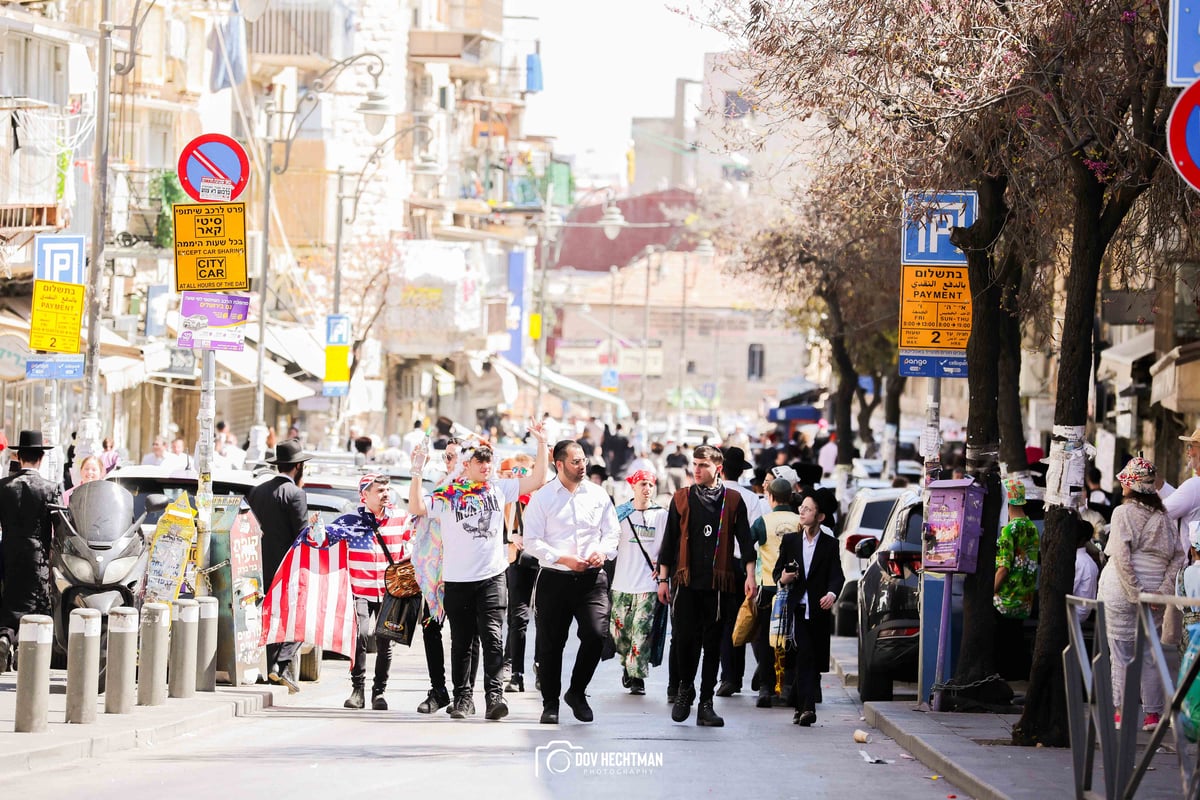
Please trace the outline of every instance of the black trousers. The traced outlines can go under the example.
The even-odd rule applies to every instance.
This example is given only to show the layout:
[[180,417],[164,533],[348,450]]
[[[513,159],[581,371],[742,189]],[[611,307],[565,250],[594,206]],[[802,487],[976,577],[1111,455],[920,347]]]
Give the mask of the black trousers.
[[[378,617],[382,601],[372,601],[365,598],[355,597],[354,601],[358,627],[356,640],[354,660],[350,675],[353,688],[362,689],[365,685],[367,638],[373,635],[373,619]],[[383,694],[386,690],[392,657],[391,650],[392,640],[385,637],[375,637],[376,656],[372,689],[372,697]]]
[[611,604],[607,574],[601,569],[590,569],[581,573],[542,569],[537,579],[535,608],[537,627],[536,657],[544,707],[557,707],[561,692],[563,654],[572,620],[576,621],[579,646],[568,689],[582,693],[590,682],[599,663],[608,628]]
[[824,634],[816,632],[812,620],[803,619],[803,608],[797,608],[794,620],[795,662],[795,673],[790,700],[794,708],[800,711],[815,711],[815,705],[820,696],[820,672],[813,652],[818,649],[822,652],[828,652],[828,642],[824,643],[824,647],[816,647],[819,637]]
[[726,619],[735,618],[740,600],[736,594],[714,590],[698,590],[683,585],[676,588],[674,603],[674,627],[672,641],[673,652],[677,652],[680,692],[688,692],[694,689],[697,670],[701,671],[700,702],[711,702],[714,695],[720,659],[720,642]]
[[531,615],[531,601],[539,569],[537,559],[522,552],[506,571],[509,600],[507,614],[508,627],[505,646],[505,665],[510,669],[513,676],[523,676],[525,672],[525,662],[527,631]]
[[759,588],[758,600],[759,622],[753,643],[753,650],[757,663],[756,674],[760,685],[759,694],[771,696],[775,693],[776,680],[774,648],[770,644],[770,618],[775,596],[777,592],[777,587],[763,586]]
[[503,625],[507,602],[507,590],[504,572],[485,580],[464,582],[446,582],[444,598],[447,618],[451,632],[451,676],[455,698],[471,696],[473,687],[471,679],[472,645],[478,637],[484,668],[484,688],[487,699],[497,699],[502,696],[503,642]]
[[722,628],[720,649],[721,681],[732,683],[739,687],[742,685],[745,673],[746,659],[746,645],[734,646],[732,642],[733,629],[736,618],[736,613],[733,619],[727,620]]
[[[424,610],[425,616],[422,623],[422,638],[432,690],[443,694],[447,693],[443,636],[444,623],[431,618],[427,604]],[[477,635],[471,646],[471,660],[468,683],[473,687],[477,677],[480,652],[479,638]]]
[[287,669],[295,658],[302,644],[298,642],[266,644],[266,651],[268,667],[268,672],[278,673]]

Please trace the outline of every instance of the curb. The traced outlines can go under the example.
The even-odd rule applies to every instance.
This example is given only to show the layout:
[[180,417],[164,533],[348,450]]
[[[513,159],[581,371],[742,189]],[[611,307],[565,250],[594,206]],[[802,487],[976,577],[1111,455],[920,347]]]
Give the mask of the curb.
[[[67,762],[103,756],[110,753],[156,745],[184,735],[215,726],[230,719],[252,715],[276,705],[274,695],[270,689],[245,687],[231,690],[218,690],[215,695],[197,699],[212,700],[193,712],[173,715],[169,719],[145,720],[131,719],[132,727],[104,731],[68,741],[53,741],[67,726],[55,726],[47,733],[18,735],[30,738],[29,745],[17,751],[0,754],[0,778],[9,774],[37,771]],[[69,735],[74,737],[85,730],[83,726],[69,726]]]
[[974,773],[942,752],[951,748],[980,747],[973,744],[964,744],[962,738],[955,733],[922,732],[906,730],[873,702],[869,702],[864,705],[864,715],[868,724],[890,737],[922,763],[972,797],[999,800],[1010,800],[1010,795],[981,779]]

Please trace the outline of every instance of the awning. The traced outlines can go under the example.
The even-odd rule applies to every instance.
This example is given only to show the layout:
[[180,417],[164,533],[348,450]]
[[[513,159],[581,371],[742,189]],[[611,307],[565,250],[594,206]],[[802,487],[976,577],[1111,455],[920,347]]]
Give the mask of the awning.
[[615,394],[607,392],[562,375],[544,366],[542,372],[542,379],[549,392],[568,400],[575,399],[590,402],[599,402],[614,406],[614,414],[617,419],[631,416],[631,412],[626,402]]
[[1096,377],[1100,380],[1113,380],[1119,388],[1127,386],[1132,383],[1132,369],[1135,362],[1154,354],[1154,331],[1150,330],[1134,336],[1102,351]]
[[[263,387],[265,392],[283,403],[290,403],[315,395],[311,389],[286,375],[278,364],[268,359],[264,363]],[[230,371],[249,384],[257,384],[258,366],[257,351],[248,345],[243,351],[214,350],[216,363],[221,367]]]
[[[269,352],[276,354],[293,363],[317,379],[323,380],[325,373],[325,356],[324,347],[311,330],[298,325],[283,325],[269,320],[266,330],[266,341]],[[258,326],[256,322],[247,321],[246,339],[257,343]]]
[[1151,403],[1160,403],[1163,407],[1182,414],[1194,414],[1200,412],[1200,342],[1192,342],[1173,349],[1156,362],[1150,369],[1152,378]]
[[136,359],[123,356],[107,356],[100,359],[99,370],[107,394],[114,394],[134,387],[144,382],[146,375],[145,362],[140,358]]

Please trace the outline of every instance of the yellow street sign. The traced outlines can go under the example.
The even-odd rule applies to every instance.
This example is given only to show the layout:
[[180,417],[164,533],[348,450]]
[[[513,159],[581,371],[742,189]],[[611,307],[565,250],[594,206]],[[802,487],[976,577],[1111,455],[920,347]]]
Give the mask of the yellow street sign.
[[904,350],[922,349],[944,351],[965,350],[970,335],[972,314],[972,304],[967,267],[926,266],[904,265],[902,269],[900,330],[899,349]]
[[348,383],[350,378],[349,371],[349,346],[343,345],[326,345],[326,360],[325,383]]
[[530,338],[534,340],[540,340],[542,333],[542,315],[537,313],[530,313],[528,321]]
[[174,204],[176,292],[249,290],[246,260],[245,231],[245,203]]
[[81,284],[35,280],[34,285],[30,331],[30,349],[72,354],[79,354],[82,323],[85,301],[85,286]]

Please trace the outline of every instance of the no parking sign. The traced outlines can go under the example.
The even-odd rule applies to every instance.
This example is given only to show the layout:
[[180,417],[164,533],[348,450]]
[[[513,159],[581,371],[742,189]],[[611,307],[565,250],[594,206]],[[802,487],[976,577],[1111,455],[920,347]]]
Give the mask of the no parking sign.
[[1172,164],[1184,180],[1196,190],[1200,192],[1200,81],[1193,84],[1181,93],[1172,110],[1167,126],[1168,150]]
[[183,148],[178,163],[177,172],[181,187],[196,202],[230,202],[241,194],[249,179],[249,161],[244,148],[235,140],[223,134],[209,133],[195,138]]

